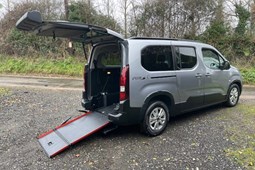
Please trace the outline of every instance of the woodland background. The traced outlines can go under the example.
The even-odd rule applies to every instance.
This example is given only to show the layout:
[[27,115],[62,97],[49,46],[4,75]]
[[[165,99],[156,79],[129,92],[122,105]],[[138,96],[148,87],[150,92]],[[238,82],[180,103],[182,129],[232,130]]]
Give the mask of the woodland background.
[[31,33],[30,34],[20,31],[15,28],[15,23],[26,11],[37,10],[41,12],[44,20],[65,20],[79,22],[96,25],[109,28],[122,34],[127,38],[135,36],[176,38],[196,40],[210,44],[219,49],[227,59],[239,66],[243,72],[248,72],[245,68],[250,68],[254,69],[250,76],[255,82],[255,68],[254,70],[255,58],[255,0],[208,0],[204,1],[200,0],[100,0],[23,0],[19,1],[5,0],[1,0],[0,6],[2,13],[0,17],[0,54],[1,58],[11,58],[36,59],[34,58],[60,59],[73,58],[78,59],[83,57],[81,46],[74,43],[75,53],[71,55],[67,52],[68,42],[62,39],[56,39],[55,41],[51,38],[39,37]]

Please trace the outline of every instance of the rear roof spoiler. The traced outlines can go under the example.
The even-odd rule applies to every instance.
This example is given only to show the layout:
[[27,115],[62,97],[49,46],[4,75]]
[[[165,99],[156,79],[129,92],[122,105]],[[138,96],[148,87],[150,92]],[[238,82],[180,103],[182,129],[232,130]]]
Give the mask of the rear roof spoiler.
[[42,25],[42,18],[40,12],[36,11],[31,11],[27,12],[17,21],[16,26],[18,29],[26,31],[33,31],[37,28]]

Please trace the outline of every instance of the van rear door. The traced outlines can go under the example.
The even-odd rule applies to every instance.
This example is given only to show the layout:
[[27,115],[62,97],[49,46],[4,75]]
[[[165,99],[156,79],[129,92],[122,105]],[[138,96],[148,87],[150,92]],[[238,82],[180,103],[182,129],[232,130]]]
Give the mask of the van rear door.
[[[100,44],[118,44],[118,41],[122,41],[124,40],[123,36],[118,33],[106,28],[86,24],[82,23],[69,22],[65,21],[45,21],[43,20],[40,12],[36,11],[26,12],[16,23],[16,27],[20,30],[32,32],[40,36],[48,36],[64,38],[68,38],[69,40],[84,43],[89,43],[96,44],[94,47]],[[92,68],[89,66],[85,66],[84,83],[84,88],[90,92],[88,93],[94,93],[90,90],[92,85],[94,85],[94,89],[100,94],[105,91],[109,94],[114,92],[116,97],[120,90],[116,91],[119,81],[120,68],[111,68],[107,66],[103,69],[95,68],[97,67]],[[105,60],[112,60],[109,53],[109,57],[105,51],[100,52],[105,56]],[[101,89],[93,82],[97,81],[99,78],[103,86]],[[87,98],[87,93],[84,93],[83,98]],[[118,46],[112,51],[118,51]],[[117,100],[115,96],[111,103]],[[111,53],[111,55],[117,55],[112,53]],[[93,70],[95,74],[92,73]],[[97,58],[95,61],[99,59]]]
[[113,41],[124,40],[123,36],[118,33],[106,28],[86,24],[82,23],[69,22],[65,21],[43,21],[42,16],[41,18],[41,13],[37,11],[29,11],[31,12],[27,12],[16,22],[16,27],[21,30],[35,32],[37,35],[42,36],[52,36],[53,38],[57,37],[70,39],[72,41],[76,41],[86,43],[96,43],[106,41]]

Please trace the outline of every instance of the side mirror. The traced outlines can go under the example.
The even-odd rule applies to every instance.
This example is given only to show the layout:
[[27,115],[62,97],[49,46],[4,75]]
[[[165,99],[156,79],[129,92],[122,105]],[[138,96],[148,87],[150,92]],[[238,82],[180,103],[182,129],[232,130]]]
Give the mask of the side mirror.
[[223,65],[221,67],[222,70],[226,70],[230,69],[230,65],[229,61],[224,61]]

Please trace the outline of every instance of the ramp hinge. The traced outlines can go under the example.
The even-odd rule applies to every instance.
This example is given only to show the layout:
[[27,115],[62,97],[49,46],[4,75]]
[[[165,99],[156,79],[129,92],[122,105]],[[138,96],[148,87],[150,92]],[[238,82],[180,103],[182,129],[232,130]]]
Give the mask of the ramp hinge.
[[65,143],[69,146],[71,146],[71,144],[60,132],[59,133],[57,129],[53,129],[53,130]]

